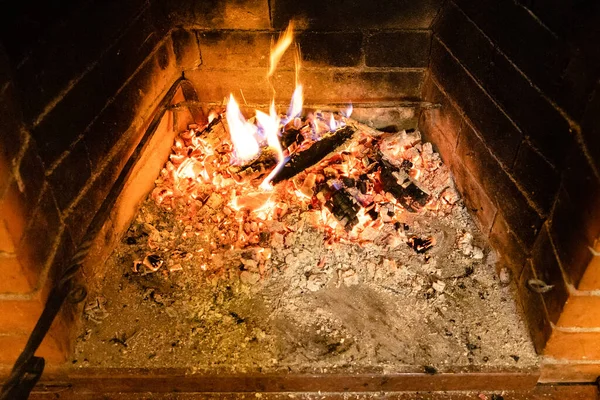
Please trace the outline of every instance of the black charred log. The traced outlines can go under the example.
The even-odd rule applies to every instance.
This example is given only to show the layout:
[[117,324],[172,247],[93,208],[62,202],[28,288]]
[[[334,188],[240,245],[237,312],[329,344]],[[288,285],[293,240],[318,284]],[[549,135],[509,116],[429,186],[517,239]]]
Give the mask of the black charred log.
[[273,179],[274,184],[293,177],[299,173],[321,161],[326,156],[353,136],[355,132],[354,127],[346,126],[332,133],[325,136],[318,141],[314,143],[307,149],[291,156],[290,160],[286,163],[279,173]]

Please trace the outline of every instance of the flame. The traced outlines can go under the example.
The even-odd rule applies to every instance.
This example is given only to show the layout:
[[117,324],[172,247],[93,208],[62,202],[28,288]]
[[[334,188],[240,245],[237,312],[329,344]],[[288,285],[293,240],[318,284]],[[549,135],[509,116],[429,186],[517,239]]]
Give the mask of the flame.
[[279,141],[279,132],[280,120],[276,111],[274,101],[272,101],[270,109],[270,116],[257,110],[256,115],[258,122],[262,127],[265,133],[269,147],[270,147],[276,151],[278,162],[276,166],[264,180],[259,187],[264,190],[268,190],[272,189],[271,181],[283,166],[285,163],[285,159],[283,154],[283,150]]
[[329,126],[331,131],[335,131],[337,128],[337,123],[334,117],[333,113],[331,113],[330,116]]
[[345,111],[342,111],[342,115],[346,118],[350,118],[351,115],[353,111],[353,107],[352,103],[350,103]]
[[303,108],[303,87],[301,84],[297,84],[293,94],[289,109],[287,115],[286,123],[290,121],[295,118],[300,116]]
[[270,64],[268,73],[266,77],[271,77],[276,69],[277,65],[285,52],[291,44],[293,40],[293,35],[294,25],[291,21],[287,28],[281,35],[275,45],[272,45],[270,57]]
[[242,164],[255,158],[259,152],[259,144],[255,138],[256,130],[255,125],[248,123],[243,116],[232,94],[231,93],[227,108],[226,118],[228,123],[230,134],[234,149],[235,156],[233,160],[236,164]]

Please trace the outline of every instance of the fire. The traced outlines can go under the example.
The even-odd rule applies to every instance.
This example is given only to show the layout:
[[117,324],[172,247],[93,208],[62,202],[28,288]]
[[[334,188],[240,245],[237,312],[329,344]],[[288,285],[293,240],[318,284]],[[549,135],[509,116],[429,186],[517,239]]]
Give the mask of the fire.
[[255,137],[257,130],[255,125],[247,122],[241,112],[239,106],[231,93],[227,107],[226,117],[228,123],[230,136],[234,146],[235,153],[234,162],[240,165],[252,160],[260,153],[259,144]]
[[270,190],[272,186],[270,182],[273,178],[284,165],[285,161],[282,148],[279,140],[280,120],[275,107],[274,101],[272,101],[270,109],[270,114],[268,115],[260,111],[256,110],[256,117],[259,124],[262,128],[266,137],[268,146],[272,149],[276,151],[277,159],[277,165],[265,179],[259,187],[264,190]]
[[267,77],[271,77],[276,69],[277,66],[282,57],[285,52],[289,47],[293,41],[294,33],[293,35],[294,25],[291,21],[287,28],[280,37],[275,45],[272,45],[271,49],[269,70],[267,76]]
[[296,88],[295,88],[287,115],[286,123],[301,115],[303,107],[303,87],[301,84],[297,84]]

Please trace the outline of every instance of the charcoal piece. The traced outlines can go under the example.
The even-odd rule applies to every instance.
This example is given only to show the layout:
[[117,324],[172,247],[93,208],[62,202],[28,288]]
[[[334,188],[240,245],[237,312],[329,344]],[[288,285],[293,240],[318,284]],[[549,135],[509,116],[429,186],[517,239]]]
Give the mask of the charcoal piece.
[[351,194],[344,189],[337,190],[333,188],[326,188],[328,199],[325,203],[326,206],[343,226],[347,230],[351,230],[358,222],[357,215],[361,207],[356,201]]
[[357,187],[362,194],[366,194],[367,192],[367,181],[362,179],[357,182]]
[[414,249],[416,253],[421,254],[425,253],[427,251],[432,248],[435,243],[434,237],[422,238],[414,236],[408,239],[407,243],[410,247]]
[[284,150],[294,143],[297,143],[298,145],[304,141],[304,137],[299,129],[291,128],[282,133],[280,140],[280,142]]
[[407,160],[403,160],[400,167],[405,171],[408,172],[413,167],[413,163],[411,161]]
[[380,170],[381,182],[384,190],[392,194],[400,203],[404,208],[410,212],[416,212],[426,205],[430,199],[430,195],[425,192],[412,182],[410,182],[405,186],[399,184],[394,172],[400,171],[399,170],[384,160],[380,160]]
[[284,166],[272,180],[274,184],[293,177],[299,173],[321,161],[325,157],[350,138],[355,132],[354,127],[346,126],[325,136],[318,141],[314,143],[307,149],[291,156]]
[[356,181],[352,178],[346,177],[342,177],[342,181],[347,188],[351,188],[356,186]]

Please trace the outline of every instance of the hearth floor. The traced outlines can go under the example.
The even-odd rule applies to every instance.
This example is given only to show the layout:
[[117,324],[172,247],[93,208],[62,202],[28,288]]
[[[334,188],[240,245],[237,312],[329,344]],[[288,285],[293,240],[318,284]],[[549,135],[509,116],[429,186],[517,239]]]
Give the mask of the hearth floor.
[[[144,275],[132,273],[133,261],[144,257],[148,245],[136,235],[150,224],[169,233],[175,229],[172,215],[148,200],[143,205],[127,236],[110,257],[98,289],[89,294],[80,332],[72,358],[73,368],[181,368],[198,373],[241,373],[296,372],[300,373],[359,372],[393,373],[408,372],[506,371],[535,369],[538,361],[513,297],[511,286],[502,285],[494,271],[494,257],[462,204],[458,203],[447,215],[415,214],[407,222],[411,233],[436,236],[436,245],[425,254],[418,254],[406,244],[384,251],[381,247],[339,243],[324,251],[322,234],[314,229],[300,226],[292,235],[293,248],[273,249],[271,273],[257,282],[242,281],[238,273],[230,279],[207,279],[199,263],[192,258],[182,270],[171,272],[164,270]],[[464,254],[465,233],[471,233],[474,239],[467,244],[483,251],[483,259]],[[320,286],[311,285],[315,272],[323,282]],[[326,253],[324,264],[319,258]]]

